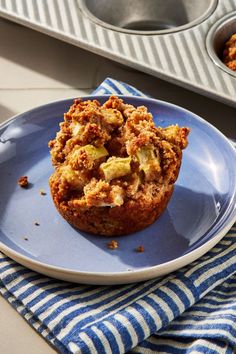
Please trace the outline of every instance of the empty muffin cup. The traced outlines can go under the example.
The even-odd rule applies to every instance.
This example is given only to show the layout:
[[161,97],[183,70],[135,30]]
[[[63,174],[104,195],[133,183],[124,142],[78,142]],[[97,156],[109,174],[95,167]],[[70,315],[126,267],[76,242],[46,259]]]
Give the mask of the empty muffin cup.
[[217,4],[217,0],[159,0],[119,0],[99,0],[80,0],[79,4],[82,12],[90,18],[94,22],[100,25],[120,32],[124,32],[134,34],[160,34],[178,31],[191,27],[201,22],[208,17],[214,10]]
[[236,77],[236,72],[228,68],[223,61],[223,54],[225,45],[232,35],[236,33],[236,11],[235,11],[228,14],[219,20],[212,26],[207,35],[206,40],[206,45],[208,53],[211,58],[216,65],[229,74]]

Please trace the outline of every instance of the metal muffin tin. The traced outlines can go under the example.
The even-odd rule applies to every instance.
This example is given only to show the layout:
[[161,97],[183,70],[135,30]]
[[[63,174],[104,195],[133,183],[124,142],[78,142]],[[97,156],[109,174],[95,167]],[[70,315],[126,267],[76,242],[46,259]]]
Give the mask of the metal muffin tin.
[[214,63],[219,66],[223,70],[227,72],[227,73],[236,77],[236,72],[228,68],[222,61],[222,56],[224,45],[231,36],[236,33],[236,11],[231,13],[230,13],[225,16],[216,22],[212,27],[208,33],[206,41],[207,50]]
[[169,33],[189,28],[199,23],[208,17],[216,8],[217,0],[159,0],[108,0],[80,0],[80,7],[82,12],[88,16],[94,22],[109,29],[136,35],[152,35]]
[[223,43],[236,29],[235,22],[236,0],[113,0],[43,0],[39,1],[31,0],[0,0],[0,16],[24,25],[116,61],[205,95],[236,107],[236,75],[221,62],[220,53]]

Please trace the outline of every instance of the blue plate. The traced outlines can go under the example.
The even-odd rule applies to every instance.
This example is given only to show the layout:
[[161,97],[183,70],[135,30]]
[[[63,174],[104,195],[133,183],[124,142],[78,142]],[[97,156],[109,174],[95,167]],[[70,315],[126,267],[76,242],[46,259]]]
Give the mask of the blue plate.
[[[49,192],[48,179],[53,170],[50,160],[48,141],[53,138],[58,130],[58,123],[63,120],[63,114],[72,103],[72,99],[55,102],[37,108],[17,116],[2,125],[0,129],[0,189],[1,193],[0,208],[0,249],[5,253],[20,263],[39,272],[64,280],[95,284],[115,284],[139,281],[166,274],[187,264],[201,256],[220,240],[232,225],[236,217],[236,154],[234,149],[225,137],[211,125],[192,113],[169,103],[146,98],[124,97],[125,102],[135,105],[146,105],[153,115],[156,125],[163,127],[172,124],[190,127],[189,145],[183,154],[183,161],[180,174],[176,184],[174,193],[166,211],[153,225],[140,232],[117,238],[120,247],[114,251],[107,248],[108,238],[78,231],[68,224],[58,213],[54,206]],[[27,175],[31,184],[30,188],[25,190],[17,186],[17,179],[23,175]],[[145,249],[145,253],[138,253],[134,251],[141,244]],[[106,96],[92,96],[102,102],[106,100]],[[44,196],[39,193],[42,188],[47,192]]]

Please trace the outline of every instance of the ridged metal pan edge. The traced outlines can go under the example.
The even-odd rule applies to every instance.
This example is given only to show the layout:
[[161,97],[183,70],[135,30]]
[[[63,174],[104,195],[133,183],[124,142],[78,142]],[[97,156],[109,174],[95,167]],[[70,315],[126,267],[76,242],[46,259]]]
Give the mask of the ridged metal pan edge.
[[236,106],[236,78],[215,65],[209,56],[206,49],[206,35],[214,23],[226,14],[236,10],[236,0],[219,0],[215,11],[203,22],[189,29],[177,32],[160,35],[135,35],[115,31],[96,24],[82,13],[79,6],[78,0],[41,0],[40,5],[38,1],[32,0],[0,0],[0,16],[44,33],[103,56],[176,84],[196,92],[215,99],[232,106]]

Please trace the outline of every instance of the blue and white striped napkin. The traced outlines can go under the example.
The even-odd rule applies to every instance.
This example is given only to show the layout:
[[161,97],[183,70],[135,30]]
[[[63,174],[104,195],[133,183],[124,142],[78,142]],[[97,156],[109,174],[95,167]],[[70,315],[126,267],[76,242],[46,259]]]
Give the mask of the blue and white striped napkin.
[[[147,353],[234,353],[236,349],[236,226],[234,226],[222,240],[212,250],[195,262],[167,276],[141,283],[122,286],[97,286],[79,285],[56,280],[44,276],[27,269],[0,253],[0,292],[33,327],[61,353]],[[97,94],[112,93],[146,96],[142,93],[129,85],[110,79],[106,79],[94,93]]]

